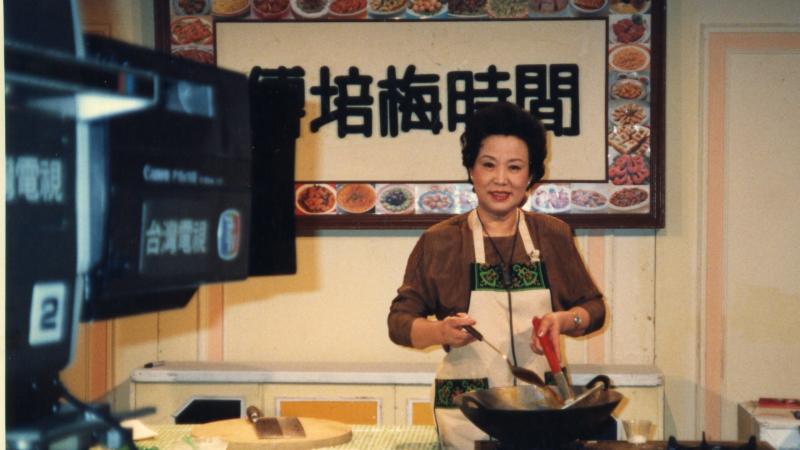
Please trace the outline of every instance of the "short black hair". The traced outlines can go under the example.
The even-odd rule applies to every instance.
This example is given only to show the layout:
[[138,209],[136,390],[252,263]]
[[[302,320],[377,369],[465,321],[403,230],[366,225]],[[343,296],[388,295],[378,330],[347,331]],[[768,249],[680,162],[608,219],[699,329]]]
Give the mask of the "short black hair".
[[545,172],[545,160],[547,155],[546,140],[546,132],[541,122],[531,114],[513,103],[503,101],[490,104],[479,109],[467,122],[465,132],[460,136],[462,159],[462,164],[469,171],[474,166],[483,141],[488,137],[493,135],[514,136],[519,138],[526,143],[529,159],[529,171],[531,178],[528,188],[541,179]]

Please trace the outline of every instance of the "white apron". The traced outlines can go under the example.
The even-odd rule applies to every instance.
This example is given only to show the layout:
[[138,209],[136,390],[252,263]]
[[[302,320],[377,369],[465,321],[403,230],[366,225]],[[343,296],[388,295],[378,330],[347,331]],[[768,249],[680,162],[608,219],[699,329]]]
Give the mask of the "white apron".
[[[486,434],[470,422],[452,402],[453,397],[460,393],[482,388],[512,386],[516,382],[503,358],[483,342],[476,341],[466,346],[451,349],[441,362],[437,371],[433,389],[434,412],[440,445],[444,449],[473,450],[475,441],[489,439]],[[511,272],[512,276],[511,299],[513,323],[514,348],[518,365],[533,370],[543,376],[548,367],[545,358],[535,354],[530,349],[529,344],[532,331],[532,318],[552,311],[550,292],[546,285],[538,251],[534,245],[522,212],[520,210],[518,230],[530,262],[526,264],[512,264]],[[475,327],[492,343],[502,350],[512,361],[508,309],[508,293],[502,282],[502,267],[486,265],[483,230],[475,209],[467,216],[472,232],[476,259],[472,267],[471,293],[468,313],[476,322]]]

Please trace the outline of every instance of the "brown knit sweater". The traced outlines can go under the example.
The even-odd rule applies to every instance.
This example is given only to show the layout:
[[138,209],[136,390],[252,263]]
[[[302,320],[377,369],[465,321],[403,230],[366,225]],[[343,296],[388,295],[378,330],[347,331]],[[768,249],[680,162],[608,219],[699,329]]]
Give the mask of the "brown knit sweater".
[[[469,266],[475,259],[471,232],[466,213],[448,219],[433,226],[423,233],[409,257],[402,285],[398,288],[397,295],[392,302],[388,318],[389,336],[394,343],[411,347],[410,331],[412,322],[417,318],[434,315],[439,319],[469,310],[470,278]],[[525,218],[535,245],[546,268],[551,291],[552,306],[554,311],[565,310],[578,305],[586,309],[591,316],[586,333],[602,328],[605,318],[605,306],[602,295],[591,278],[574,244],[572,231],[566,223],[554,217],[526,211]],[[494,237],[494,242],[505,260],[510,253],[513,237]],[[497,264],[500,260],[488,238],[484,238],[487,263]],[[521,239],[517,239],[513,262],[524,262],[528,260]]]

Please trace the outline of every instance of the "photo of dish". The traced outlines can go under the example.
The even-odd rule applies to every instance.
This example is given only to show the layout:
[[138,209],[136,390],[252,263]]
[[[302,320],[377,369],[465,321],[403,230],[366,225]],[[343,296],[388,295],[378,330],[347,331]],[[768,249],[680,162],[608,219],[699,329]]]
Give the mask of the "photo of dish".
[[641,185],[649,183],[650,172],[648,159],[640,155],[619,155],[610,166],[608,170],[608,176],[613,185]]
[[289,0],[253,0],[252,5],[252,13],[260,19],[271,20],[281,19],[289,15]]
[[618,14],[626,14],[643,13],[648,11],[650,7],[650,0],[611,0],[609,6],[612,12]]
[[300,19],[320,19],[325,17],[328,13],[328,0],[290,0],[291,11],[295,18]]
[[424,213],[452,213],[455,204],[455,200],[453,194],[446,190],[430,190],[420,195],[417,204],[419,212]]
[[529,12],[532,17],[549,17],[567,15],[568,0],[529,0]]
[[208,13],[210,4],[210,0],[172,0],[172,3],[174,15],[204,15]]
[[295,194],[295,202],[296,206],[302,213],[309,214],[329,214],[335,212],[336,200],[336,193],[332,186],[325,184],[307,184],[297,187]]
[[223,17],[237,17],[249,13],[250,9],[250,0],[213,0],[213,4],[211,10],[212,15]]
[[329,18],[336,20],[360,19],[366,17],[367,13],[367,0],[332,0],[328,7]]
[[615,102],[610,105],[609,117],[612,123],[622,127],[646,124],[649,117],[649,107],[646,105],[641,103],[630,101],[625,102]]
[[188,16],[174,19],[170,25],[170,40],[173,45],[199,44],[208,45],[213,44],[213,32],[211,23],[204,18],[198,17]]
[[650,128],[643,125],[635,125],[633,126],[614,126],[608,136],[608,143],[614,150],[621,154],[627,154],[648,155],[650,148]]
[[407,7],[407,0],[368,0],[368,6],[367,10],[370,17],[379,18],[388,18],[395,17],[404,13]]
[[486,0],[448,0],[448,14],[450,18],[463,18],[468,19],[486,17]]
[[571,6],[572,8],[578,16],[599,16],[604,15],[607,11],[608,0],[570,0]]
[[373,185],[362,183],[349,183],[340,185],[337,189],[336,199],[337,207],[342,211],[347,213],[356,214],[366,213],[375,207],[377,196]]
[[411,1],[406,12],[406,16],[411,19],[438,19],[446,17],[447,13],[447,4],[443,3],[439,0],[411,0]]
[[392,214],[401,214],[413,212],[414,208],[414,196],[413,189],[406,185],[392,184],[379,187],[377,209],[379,213]]
[[610,26],[610,40],[612,43],[627,44],[645,42],[649,39],[649,24],[646,16],[639,14],[635,14],[628,16],[622,16],[616,19]]
[[583,211],[596,211],[604,209],[608,206],[608,199],[604,194],[595,190],[579,188],[580,189],[572,189],[570,197],[572,209]]
[[531,197],[531,206],[534,210],[545,213],[555,213],[567,211],[570,207],[570,189],[565,186],[553,184],[545,184],[537,187]]
[[519,18],[528,16],[528,0],[488,0],[487,7],[487,12],[490,18]]
[[190,46],[184,46],[180,47],[176,47],[171,50],[172,55],[202,63],[209,64],[214,64],[214,56],[210,49]]
[[649,69],[650,63],[650,54],[648,49],[639,45],[633,44],[623,44],[615,47],[610,51],[609,61],[610,67],[614,70],[622,72],[636,72]]
[[643,207],[649,205],[649,188],[636,186],[638,187],[628,187],[620,188],[611,193],[609,200],[609,208],[619,211],[629,211],[638,209]]
[[613,82],[610,90],[612,98],[620,100],[641,100],[647,98],[648,93],[649,81],[648,77],[629,77],[628,74],[620,74],[620,76],[615,80]]

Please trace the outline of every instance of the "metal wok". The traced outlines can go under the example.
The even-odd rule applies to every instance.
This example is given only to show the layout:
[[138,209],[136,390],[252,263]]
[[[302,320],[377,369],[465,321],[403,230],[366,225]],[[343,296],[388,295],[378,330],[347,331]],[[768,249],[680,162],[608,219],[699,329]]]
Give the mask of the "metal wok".
[[623,398],[620,393],[609,389],[609,378],[601,374],[592,380],[583,388],[577,388],[577,395],[597,383],[604,383],[603,388],[597,390],[564,409],[549,404],[537,386],[527,385],[491,388],[462,394],[455,398],[455,403],[469,420],[482,430],[505,445],[523,448],[554,448],[577,439],[585,439],[602,429],[609,419],[613,411]]

